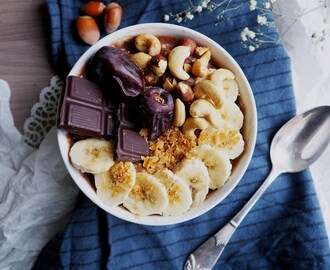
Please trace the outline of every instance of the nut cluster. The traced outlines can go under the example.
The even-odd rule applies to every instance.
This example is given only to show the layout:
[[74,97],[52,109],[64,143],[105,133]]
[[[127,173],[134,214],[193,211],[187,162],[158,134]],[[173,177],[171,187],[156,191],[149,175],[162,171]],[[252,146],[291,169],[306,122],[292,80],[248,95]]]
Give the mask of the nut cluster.
[[224,69],[215,70],[210,68],[211,52],[208,47],[198,46],[196,42],[189,38],[184,38],[178,41],[174,47],[168,48],[168,44],[162,44],[159,38],[152,34],[140,34],[134,39],[135,48],[139,51],[131,55],[131,59],[142,69],[145,81],[147,86],[159,86],[170,92],[174,98],[174,113],[172,125],[176,127],[181,127],[184,134],[196,140],[196,130],[200,131],[205,129],[210,126],[217,129],[221,128],[222,120],[219,110],[225,98],[225,94],[222,88],[222,82],[226,79],[232,79],[232,73]]
[[76,21],[76,26],[79,37],[87,44],[91,45],[96,43],[100,39],[101,31],[103,31],[108,34],[116,30],[119,26],[121,22],[122,16],[122,9],[120,5],[114,2],[109,3],[107,6],[101,1],[90,1],[82,6],[82,12],[84,15],[79,16]]

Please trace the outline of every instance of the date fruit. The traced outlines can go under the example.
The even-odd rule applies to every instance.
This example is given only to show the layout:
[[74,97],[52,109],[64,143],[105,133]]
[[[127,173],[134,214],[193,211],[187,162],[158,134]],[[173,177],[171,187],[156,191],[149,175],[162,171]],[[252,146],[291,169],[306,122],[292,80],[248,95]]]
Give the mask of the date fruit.
[[122,94],[126,97],[136,97],[143,92],[145,84],[142,72],[126,53],[119,49],[115,47],[109,46],[104,46],[97,51],[92,58],[89,63],[87,72],[90,79],[97,83],[103,84],[106,88],[113,89],[113,85],[109,85],[115,81],[120,89]]
[[148,128],[149,132],[149,139],[154,140],[164,133],[170,126],[172,122],[173,118],[174,108],[174,103],[172,95],[167,91],[159,87],[151,87],[145,91],[142,95],[141,100],[143,115],[144,127]]

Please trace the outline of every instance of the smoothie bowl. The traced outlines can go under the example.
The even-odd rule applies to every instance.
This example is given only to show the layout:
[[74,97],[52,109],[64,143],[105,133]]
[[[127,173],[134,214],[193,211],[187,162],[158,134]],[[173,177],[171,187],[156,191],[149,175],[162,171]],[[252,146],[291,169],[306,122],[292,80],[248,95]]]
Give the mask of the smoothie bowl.
[[243,176],[251,159],[256,141],[257,127],[257,119],[255,102],[250,86],[242,70],[232,57],[219,45],[207,37],[195,31],[176,25],[154,23],[131,26],[117,31],[105,37],[87,50],[80,58],[69,73],[59,106],[58,121],[58,142],[64,162],[72,178],[85,195],[97,205],[112,215],[131,222],[148,225],[169,225],[189,220],[205,213],[221,202],[234,188]]

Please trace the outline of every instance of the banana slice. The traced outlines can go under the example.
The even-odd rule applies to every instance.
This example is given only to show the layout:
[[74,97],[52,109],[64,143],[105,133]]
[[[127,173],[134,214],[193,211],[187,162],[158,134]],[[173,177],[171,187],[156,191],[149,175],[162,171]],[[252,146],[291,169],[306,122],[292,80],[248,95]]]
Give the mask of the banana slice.
[[188,211],[192,203],[192,197],[191,192],[187,183],[182,179],[176,175],[171,171],[167,169],[162,170],[164,171],[159,171],[154,174],[155,177],[159,179],[161,183],[165,186],[169,197],[169,203],[163,212],[163,216],[171,216],[180,215]]
[[127,208],[131,213],[141,216],[145,216],[155,214],[161,214],[169,204],[169,200],[167,192],[165,186],[155,177],[149,174],[144,172],[136,173],[136,182],[131,191],[125,202],[124,200],[123,206]]
[[191,207],[195,207],[203,203],[209,190],[210,178],[207,169],[205,165],[201,160],[193,158],[194,159],[185,159],[180,162],[175,168],[174,173],[185,181],[189,186],[191,190],[192,196],[192,203]]
[[71,148],[69,154],[73,166],[82,171],[89,173],[96,174],[108,171],[114,163],[114,143],[111,141],[107,141],[103,139],[93,138],[77,141]]
[[209,79],[215,83],[221,86],[225,93],[226,98],[230,99],[231,101],[235,102],[238,96],[239,92],[238,84],[237,83],[235,79],[235,74],[229,70],[224,68],[221,68],[216,70],[210,74]]
[[201,145],[195,147],[189,151],[186,158],[198,158],[204,163],[207,168],[210,179],[209,189],[214,189],[221,188],[228,179],[231,173],[232,165],[227,155],[221,151],[209,145]]
[[239,130],[243,126],[244,116],[242,112],[237,104],[233,102],[228,99],[225,99],[222,104],[220,109],[219,110],[223,120],[227,121],[228,122],[233,125],[233,127]]
[[225,122],[221,129],[216,129],[210,126],[206,129],[201,132],[198,141],[198,145],[207,144],[222,150],[230,159],[234,159],[240,155],[243,152],[245,144],[243,138],[238,129],[237,129],[227,122]]
[[237,99],[239,92],[239,88],[237,83],[235,79],[225,79],[222,83],[222,87],[224,90],[226,98],[233,102],[235,102]]
[[132,162],[118,162],[111,167],[109,171],[103,173],[97,174],[94,176],[96,188],[96,193],[99,198],[105,203],[110,206],[117,206],[122,203],[126,200],[135,183],[136,179],[136,170]]

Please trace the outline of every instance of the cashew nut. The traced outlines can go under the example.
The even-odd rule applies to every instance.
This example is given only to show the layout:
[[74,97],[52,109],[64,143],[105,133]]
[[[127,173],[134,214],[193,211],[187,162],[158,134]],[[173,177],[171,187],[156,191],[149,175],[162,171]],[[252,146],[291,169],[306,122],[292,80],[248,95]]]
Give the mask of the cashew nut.
[[185,122],[182,129],[184,135],[185,135],[192,138],[197,139],[197,137],[195,133],[196,130],[204,130],[209,126],[209,122],[203,118],[197,118],[189,117]]
[[183,102],[178,98],[175,101],[174,107],[174,111],[173,122],[172,121],[173,126],[177,126],[178,127],[182,126],[185,122],[186,116],[185,106]]
[[143,52],[141,52],[133,54],[131,58],[134,63],[139,67],[142,68],[142,69],[147,67],[149,62],[150,61],[152,57],[150,55]]
[[219,112],[210,102],[204,99],[198,99],[193,102],[190,107],[190,114],[191,116],[196,118],[197,117],[204,118],[215,128],[219,129],[223,125],[223,121]]
[[153,56],[159,54],[161,50],[161,44],[158,38],[152,34],[148,34],[142,33],[144,34],[141,34],[135,38],[135,45],[138,50],[142,52],[146,52],[151,56]]
[[210,80],[217,84],[223,84],[221,83],[225,80],[231,80],[235,79],[235,75],[230,70],[223,68],[222,68],[215,70],[210,76]]
[[206,77],[209,73],[208,64],[211,58],[211,53],[208,49],[200,58],[195,61],[192,67],[192,72],[195,76],[200,77]]
[[190,54],[190,48],[186,46],[178,46],[174,48],[173,48],[168,57],[168,66],[173,76],[181,80],[187,80],[191,77],[190,76],[187,72],[185,72],[183,68],[185,60]]
[[205,99],[212,102],[216,108],[220,108],[225,98],[225,93],[223,89],[211,81],[209,80],[202,80],[195,85],[194,90],[194,94],[196,99],[204,98]]

